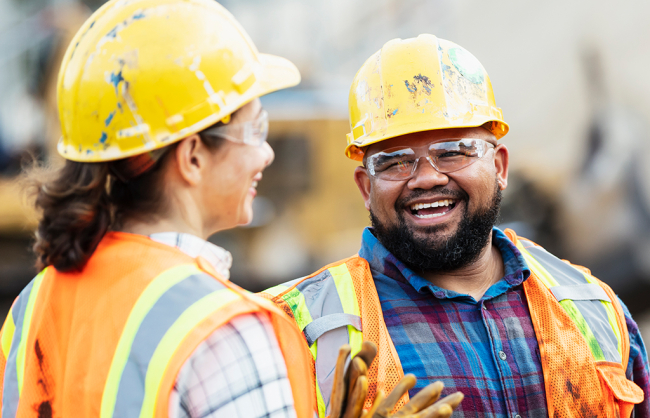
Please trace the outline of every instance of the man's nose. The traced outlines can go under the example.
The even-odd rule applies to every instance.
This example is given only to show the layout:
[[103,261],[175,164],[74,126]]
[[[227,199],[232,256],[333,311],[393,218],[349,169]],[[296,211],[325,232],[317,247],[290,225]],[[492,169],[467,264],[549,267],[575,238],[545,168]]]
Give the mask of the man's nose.
[[448,176],[438,171],[435,167],[433,161],[430,156],[419,158],[414,176],[409,180],[407,185],[411,189],[422,189],[427,190],[437,186],[445,186],[449,181]]

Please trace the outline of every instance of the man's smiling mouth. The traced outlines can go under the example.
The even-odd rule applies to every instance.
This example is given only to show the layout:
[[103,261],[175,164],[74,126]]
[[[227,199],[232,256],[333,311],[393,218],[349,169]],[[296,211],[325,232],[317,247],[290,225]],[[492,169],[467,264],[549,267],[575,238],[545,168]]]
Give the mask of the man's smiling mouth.
[[433,218],[442,216],[446,214],[452,210],[456,205],[457,200],[453,199],[442,199],[437,201],[424,203],[415,203],[410,206],[411,214],[421,219]]

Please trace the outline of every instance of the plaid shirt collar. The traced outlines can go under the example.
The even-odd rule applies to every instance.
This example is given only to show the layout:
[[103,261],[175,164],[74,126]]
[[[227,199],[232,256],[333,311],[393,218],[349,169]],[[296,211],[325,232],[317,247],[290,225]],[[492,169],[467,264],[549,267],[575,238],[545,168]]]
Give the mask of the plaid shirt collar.
[[[368,261],[373,275],[380,274],[401,282],[408,283],[417,291],[422,294],[430,294],[439,299],[464,299],[471,298],[471,296],[444,289],[434,285],[416,273],[399,260],[382,245],[373,234],[372,228],[366,228],[363,233],[362,244],[359,255]],[[505,275],[501,280],[490,287],[482,299],[487,300],[503,294],[511,288],[519,285],[530,276],[530,270],[520,252],[500,229],[494,226],[493,231],[492,242],[500,251],[503,259]]]
[[230,252],[216,245],[190,234],[173,232],[158,233],[152,234],[148,237],[155,241],[177,248],[186,254],[193,258],[202,257],[210,263],[221,277],[227,280],[230,276],[230,269],[232,265],[232,256]]

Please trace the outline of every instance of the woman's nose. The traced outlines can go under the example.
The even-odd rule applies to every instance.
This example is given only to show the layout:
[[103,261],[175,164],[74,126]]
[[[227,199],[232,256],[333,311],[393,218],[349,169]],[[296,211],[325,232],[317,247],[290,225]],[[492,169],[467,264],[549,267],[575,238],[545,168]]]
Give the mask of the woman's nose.
[[265,166],[266,167],[270,165],[273,161],[275,156],[274,152],[272,148],[269,144],[268,142],[264,142],[261,148],[266,155]]

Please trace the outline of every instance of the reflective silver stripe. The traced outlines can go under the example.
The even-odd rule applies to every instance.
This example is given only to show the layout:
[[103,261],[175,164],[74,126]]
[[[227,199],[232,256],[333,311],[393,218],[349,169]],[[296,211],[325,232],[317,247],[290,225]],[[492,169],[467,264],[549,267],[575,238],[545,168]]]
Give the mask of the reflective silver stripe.
[[[335,282],[329,271],[325,270],[319,274],[304,281],[296,286],[297,290],[301,292],[305,299],[306,304],[314,322],[323,317],[334,314],[345,314],[344,309],[337,290]],[[335,368],[339,348],[345,344],[349,344],[349,335],[346,327],[339,327],[322,334],[318,339],[315,365],[317,381],[326,407],[326,416],[330,413],[329,403],[331,395]]]
[[34,281],[33,279],[23,290],[20,294],[12,310],[15,325],[15,329],[10,352],[6,362],[4,377],[4,389],[2,395],[2,418],[12,418],[16,417],[20,397],[19,394],[17,370],[17,359],[18,349],[21,338],[25,312],[29,296],[33,287]]
[[[606,361],[621,363],[622,360],[618,350],[618,340],[610,322],[605,308],[601,302],[601,298],[586,300],[582,299],[564,298],[573,300],[577,308],[584,318],[587,325],[592,332],[602,351]],[[531,245],[527,243],[523,245],[529,253],[546,269],[560,285],[553,288],[553,294],[560,293],[564,291],[556,289],[561,288],[570,288],[576,286],[584,286],[589,285],[583,272],[554,256],[539,246]],[[607,296],[603,289],[596,285]]]
[[145,394],[145,380],[149,363],[156,348],[167,331],[187,308],[208,294],[218,290],[225,289],[223,285],[207,274],[196,274],[188,277],[173,286],[161,295],[142,321],[134,339],[128,359],[121,376],[113,416],[122,417],[140,416]]
[[337,313],[324,316],[315,320],[307,325],[303,331],[309,345],[311,347],[317,339],[327,332],[337,328],[344,327],[349,325],[355,327],[357,330],[362,331],[362,322],[360,317],[355,315],[344,313]]
[[574,267],[560,259],[538,246],[532,246],[526,248],[531,255],[546,269],[561,286],[579,285],[588,283],[585,278],[583,273]]
[[590,283],[586,283],[588,284],[564,286],[557,286],[550,288],[551,291],[559,302],[567,299],[576,301],[599,300],[608,302],[612,302],[609,297],[602,287],[596,284]]

